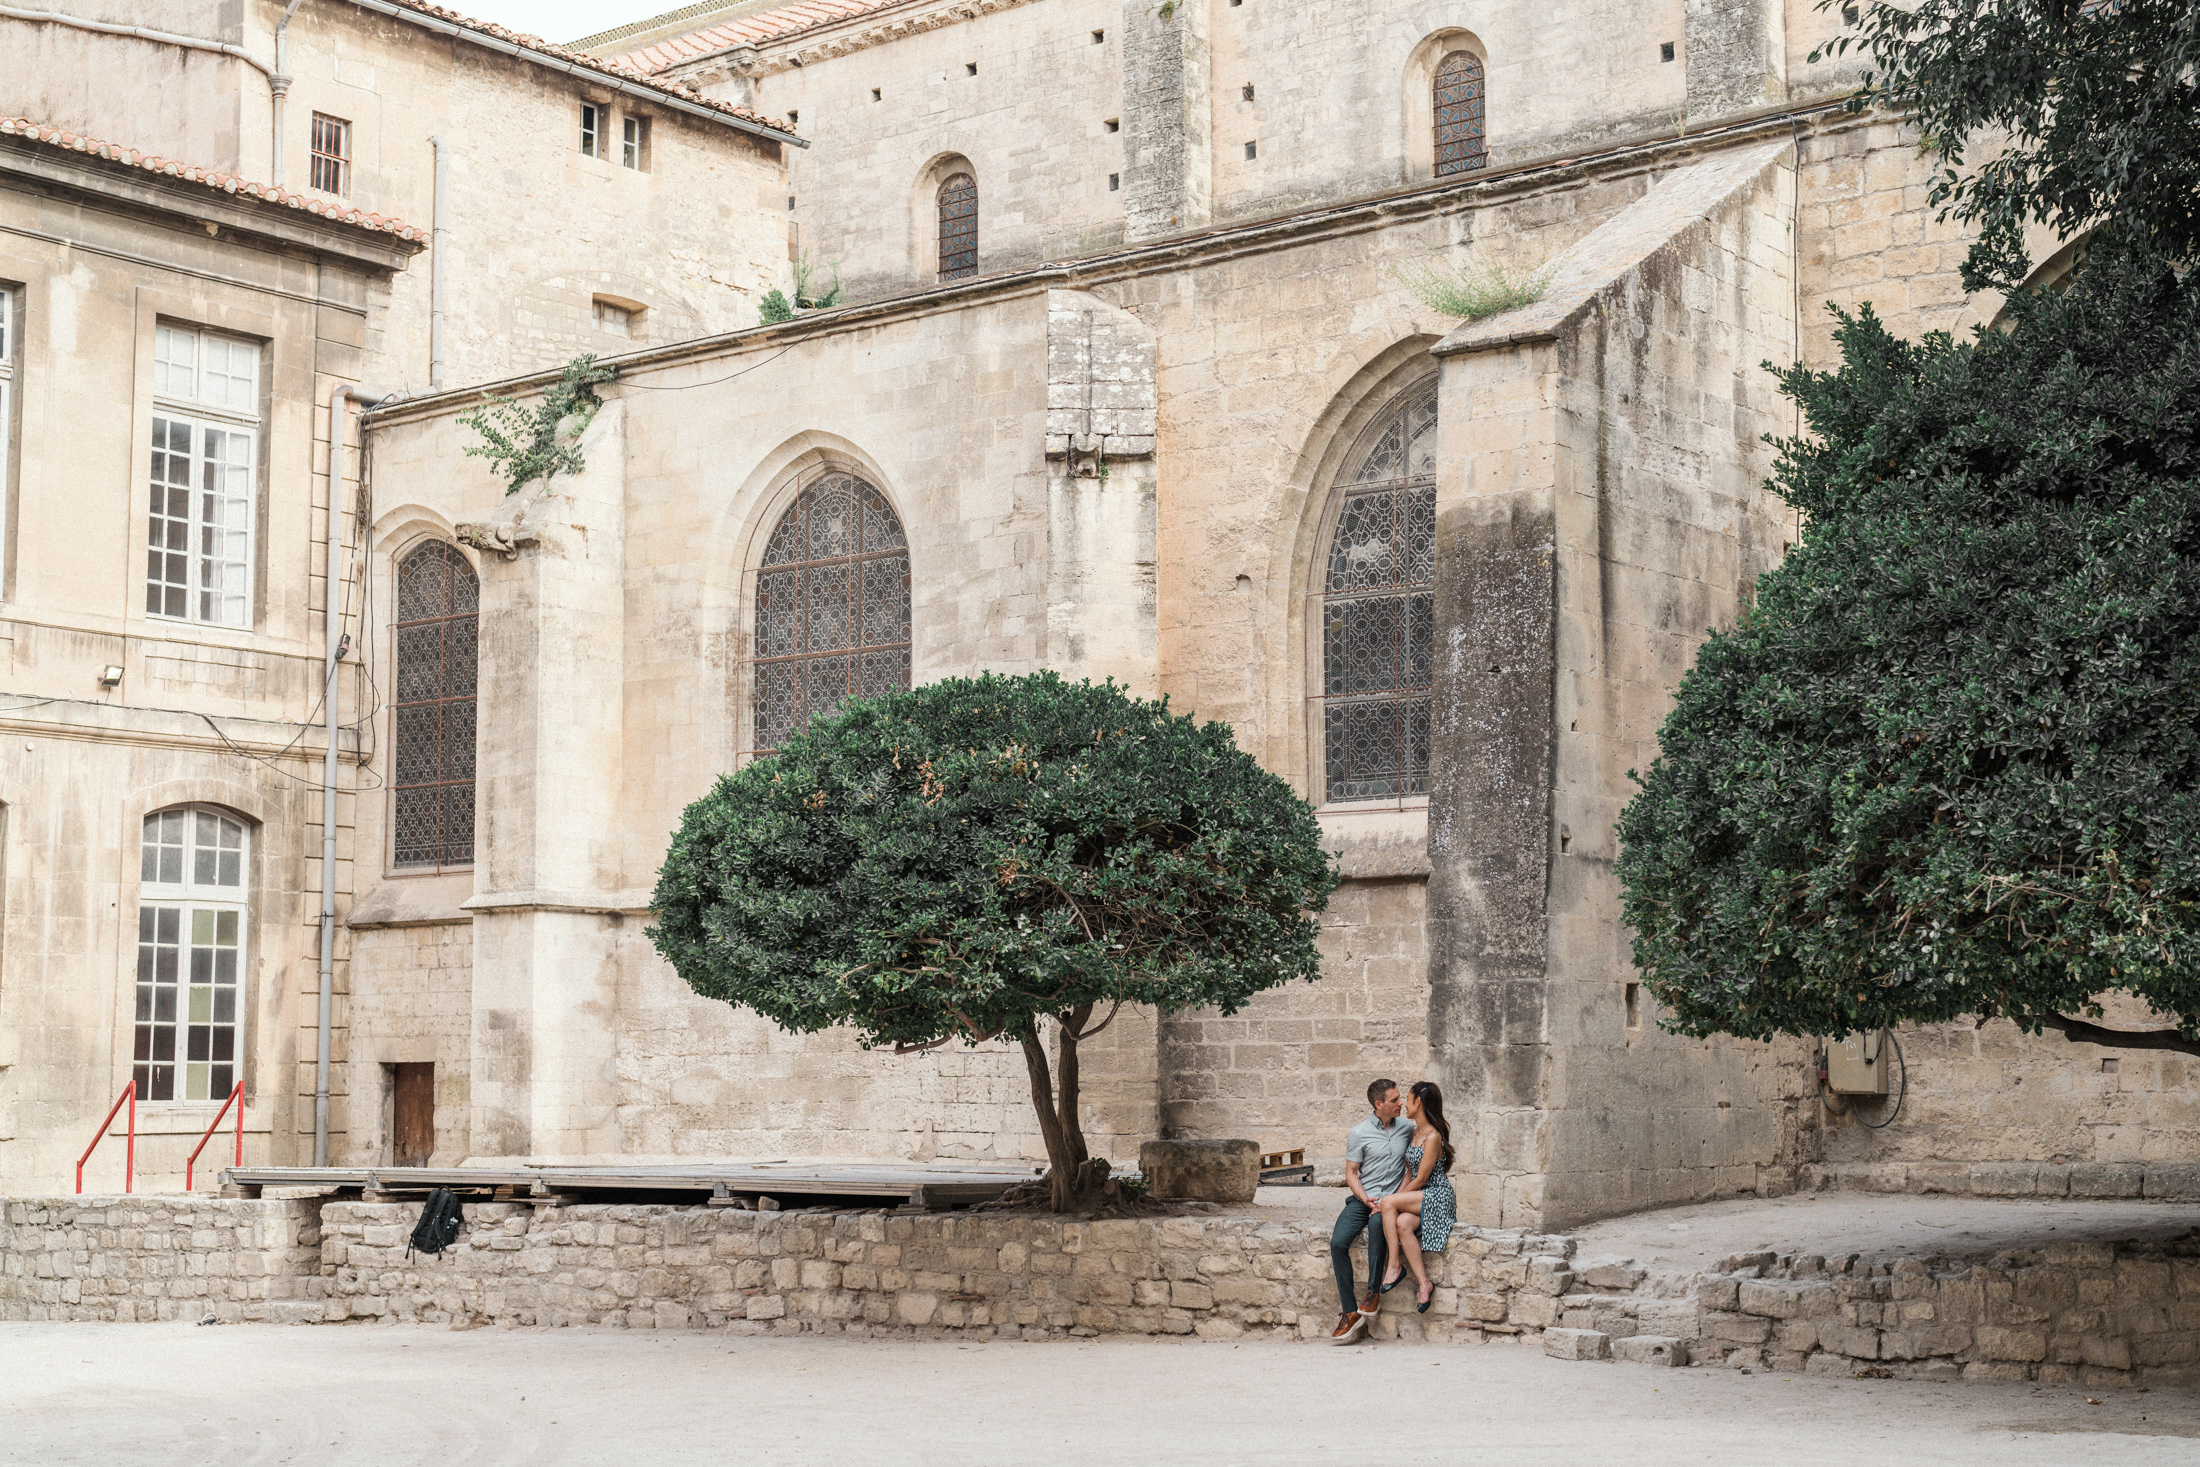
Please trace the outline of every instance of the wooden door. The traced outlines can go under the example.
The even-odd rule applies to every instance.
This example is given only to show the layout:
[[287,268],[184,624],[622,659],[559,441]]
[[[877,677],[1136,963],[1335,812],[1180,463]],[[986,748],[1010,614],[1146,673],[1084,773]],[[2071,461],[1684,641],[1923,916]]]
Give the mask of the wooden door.
[[423,1167],[429,1164],[434,1148],[434,1065],[430,1063],[394,1064],[393,1166]]

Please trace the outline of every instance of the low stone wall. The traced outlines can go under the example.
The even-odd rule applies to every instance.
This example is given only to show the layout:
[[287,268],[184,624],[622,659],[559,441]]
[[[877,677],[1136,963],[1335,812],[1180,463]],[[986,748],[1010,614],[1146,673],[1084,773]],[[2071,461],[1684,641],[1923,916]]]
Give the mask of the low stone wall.
[[2137,1198],[2174,1201],[2200,1201],[2200,1162],[2011,1162],[1895,1161],[1806,1164],[1799,1169],[1798,1184],[1803,1191],[1855,1190],[1886,1193],[1939,1194],[2001,1198],[2034,1197],[2092,1199]]
[[[13,1200],[0,1205],[0,1319],[125,1321],[207,1317],[288,1322],[398,1321],[535,1327],[714,1328],[741,1333],[1040,1339],[1114,1333],[1321,1338],[1336,1319],[1327,1229],[1220,1212],[1088,1223],[1027,1214],[781,1213],[655,1205],[468,1205],[460,1239],[442,1255],[405,1257],[416,1205],[108,1197]],[[2200,1379],[2200,1233],[2171,1243],[2069,1243],[1981,1258],[1741,1254],[1705,1273],[1653,1276],[1626,1258],[1582,1258],[1572,1237],[1462,1228],[1430,1268],[1438,1287],[1428,1315],[1414,1312],[1410,1286],[1386,1296],[1372,1332],[1378,1339],[1460,1343],[1526,1336],[1562,1357],[1738,1367],[1819,1374],[2117,1384]]]
[[326,1316],[317,1201],[244,1201],[185,1196],[115,1195],[0,1201],[0,1320],[144,1321],[214,1317],[229,1321],[309,1322]]
[[[389,1204],[331,1203],[323,1211],[329,1318],[477,1322],[532,1326],[712,1327],[750,1333],[946,1334],[1032,1338],[1069,1334],[1327,1335],[1338,1310],[1325,1230],[1225,1215],[1082,1222],[1018,1214],[771,1213],[642,1205],[470,1206],[459,1243],[440,1257],[403,1257],[414,1209]],[[1557,1322],[1558,1296],[1570,1281],[1570,1238],[1462,1229],[1431,1270],[1440,1286],[1428,1315],[1415,1314],[1406,1289],[1390,1295],[1380,1334],[1441,1339],[1528,1332]]]

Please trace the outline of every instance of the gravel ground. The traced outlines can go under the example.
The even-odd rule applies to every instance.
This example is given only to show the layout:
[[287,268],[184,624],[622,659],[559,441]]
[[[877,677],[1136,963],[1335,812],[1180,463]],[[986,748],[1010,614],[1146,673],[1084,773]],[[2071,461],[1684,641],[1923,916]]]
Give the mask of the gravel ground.
[[2123,1467],[2196,1461],[2200,1391],[1822,1380],[1736,1372],[1557,1362],[1516,1343],[1448,1348],[1110,1339],[1042,1344],[726,1338],[705,1333],[461,1330],[437,1327],[0,1324],[0,1463],[128,1464],[677,1463],[849,1462],[946,1463],[1393,1464],[1721,1464],[1988,1463],[2001,1467],[2112,1461]]

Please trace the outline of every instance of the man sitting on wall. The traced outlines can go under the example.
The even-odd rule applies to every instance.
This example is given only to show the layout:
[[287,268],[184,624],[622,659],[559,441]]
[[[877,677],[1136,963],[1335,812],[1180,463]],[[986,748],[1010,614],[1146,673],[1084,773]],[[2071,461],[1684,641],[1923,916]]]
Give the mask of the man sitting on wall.
[[[1373,1112],[1348,1132],[1346,1181],[1352,1195],[1346,1202],[1332,1232],[1331,1254],[1340,1300],[1340,1318],[1332,1334],[1332,1344],[1350,1344],[1359,1338],[1379,1308],[1379,1283],[1388,1260],[1384,1231],[1379,1221],[1371,1228],[1380,1199],[1399,1189],[1405,1178],[1405,1155],[1416,1126],[1401,1118],[1402,1096],[1395,1082],[1386,1078],[1373,1081],[1366,1092]],[[1350,1250],[1364,1229],[1368,1234],[1368,1290],[1364,1301],[1355,1308]]]

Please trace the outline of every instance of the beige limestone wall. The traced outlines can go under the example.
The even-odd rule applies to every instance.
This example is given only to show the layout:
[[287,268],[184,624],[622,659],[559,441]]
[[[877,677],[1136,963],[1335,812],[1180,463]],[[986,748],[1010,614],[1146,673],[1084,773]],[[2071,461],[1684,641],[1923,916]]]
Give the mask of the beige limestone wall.
[[[70,1185],[74,1161],[131,1072],[140,821],[153,810],[194,801],[226,807],[251,826],[244,1029],[248,1159],[293,1163],[310,1107],[319,851],[319,696],[327,523],[325,395],[379,335],[389,272],[411,251],[192,186],[140,183],[117,170],[21,145],[8,155],[0,197],[0,287],[13,291],[18,330],[5,601],[0,607],[0,883],[0,1179],[16,1189]],[[163,320],[239,334],[262,343],[250,627],[224,627],[154,618],[145,614],[145,494],[155,325]],[[140,1107],[139,1180],[147,1188],[180,1188],[185,1155],[215,1111],[214,1104],[152,1103]],[[346,757],[339,808],[339,891],[349,892],[352,758]],[[122,1163],[119,1139],[94,1159],[92,1176],[118,1182]],[[101,203],[105,189],[136,189],[132,205]],[[346,706],[356,709],[364,684],[345,677]],[[99,683],[106,666],[123,669],[116,687]]]
[[1245,1137],[1273,1151],[1303,1148],[1321,1177],[1343,1177],[1345,1133],[1367,1114],[1366,1086],[1380,1076],[1408,1084],[1429,1074],[1425,876],[1405,876],[1382,880],[1347,880],[1321,918],[1322,979],[1261,994],[1234,1016],[1201,1009],[1161,1020],[1159,1135],[1170,1138]]
[[81,1196],[0,1199],[0,1320],[121,1322],[188,1321],[307,1323],[326,1317],[319,1201],[249,1201],[93,1194]]
[[[758,297],[786,273],[785,192],[779,144],[474,45],[341,2],[301,7],[288,28],[284,185],[309,193],[312,119],[317,111],[351,123],[351,204],[426,228],[434,222],[435,137],[448,146],[446,386],[483,382],[561,362],[581,352],[609,354],[753,324]],[[0,17],[0,40],[44,63],[20,70],[28,85],[5,104],[9,111],[193,165],[272,182],[272,100],[266,76],[242,62],[143,41]],[[387,336],[369,347],[364,374],[378,391],[424,391],[430,384],[430,278],[427,259],[395,284]],[[159,7],[158,28],[233,44],[268,62],[283,0]],[[639,171],[579,153],[579,107],[601,101],[618,120],[634,115],[648,120],[647,168]],[[599,330],[593,314],[596,296],[643,307],[628,338]],[[108,0],[104,8],[149,25],[144,5]]]

